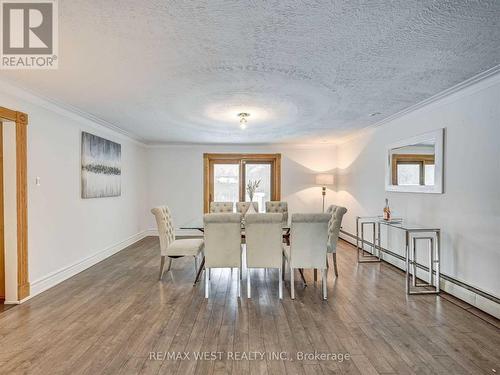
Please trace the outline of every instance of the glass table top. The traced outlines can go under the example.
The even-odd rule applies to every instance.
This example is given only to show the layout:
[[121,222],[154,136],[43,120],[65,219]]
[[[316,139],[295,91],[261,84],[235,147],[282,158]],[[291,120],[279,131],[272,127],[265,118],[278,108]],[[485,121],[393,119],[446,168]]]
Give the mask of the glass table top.
[[371,217],[359,217],[360,220],[365,221],[373,222],[403,230],[408,231],[439,231],[440,229],[435,227],[419,224],[400,218],[394,217],[390,221],[384,220],[382,216],[373,216]]
[[[180,229],[198,230],[202,230],[204,229],[203,220],[202,218],[198,219],[195,219],[187,222],[183,225],[180,226]],[[284,222],[282,225],[283,230],[288,230],[291,228],[290,227],[289,223]],[[244,229],[244,222],[242,222],[242,229]]]
[[407,221],[408,220],[390,221],[386,221],[382,219],[378,221],[381,225],[385,225],[396,228],[408,231],[439,231],[440,229],[432,226],[428,226],[411,222]]

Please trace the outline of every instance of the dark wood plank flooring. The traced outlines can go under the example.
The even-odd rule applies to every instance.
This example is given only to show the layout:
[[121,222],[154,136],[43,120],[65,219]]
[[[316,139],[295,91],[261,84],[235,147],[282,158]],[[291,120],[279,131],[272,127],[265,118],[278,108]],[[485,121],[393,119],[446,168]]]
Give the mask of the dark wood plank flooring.
[[[406,296],[402,272],[387,264],[357,264],[355,250],[350,244],[340,241],[338,254],[339,276],[336,280],[330,268],[328,284],[329,300],[322,302],[320,284],[314,287],[311,271],[305,271],[310,286],[305,288],[296,276],[296,301],[289,298],[288,272],[283,301],[278,300],[278,270],[252,270],[252,299],[247,299],[245,277],[241,285],[242,299],[237,299],[237,273],[229,270],[212,270],[211,299],[204,299],[204,281],[192,287],[195,272],[192,260],[182,259],[174,262],[172,274],[166,273],[162,282],[157,281],[159,265],[159,248],[157,238],[149,237],[21,305],[0,313],[0,374],[291,374],[492,374],[500,370],[500,329],[474,315],[451,300],[437,296]],[[297,353],[315,353],[337,354],[337,361],[311,357],[300,361]],[[189,352],[190,360],[179,358],[162,359],[166,352]],[[194,353],[213,355],[215,360],[194,360]],[[273,355],[287,358],[283,360],[268,357]],[[250,357],[238,361],[237,355]]]
[[0,301],[0,313],[1,313],[15,306],[16,305],[10,304],[4,304],[3,300],[1,303]]

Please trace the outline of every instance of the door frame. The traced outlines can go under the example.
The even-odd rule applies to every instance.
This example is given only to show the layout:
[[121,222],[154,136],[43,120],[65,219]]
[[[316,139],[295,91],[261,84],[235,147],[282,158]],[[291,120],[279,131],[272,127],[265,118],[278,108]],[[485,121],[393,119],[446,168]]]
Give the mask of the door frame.
[[[30,286],[28,272],[28,227],[27,206],[28,202],[27,197],[27,135],[28,115],[22,112],[11,110],[4,107],[0,107],[0,122],[5,121],[14,122],[16,131],[16,197],[17,219],[17,298],[19,301],[29,296],[30,292]],[[5,254],[3,216],[2,211],[2,223],[0,232],[1,240],[1,251],[4,258]],[[2,187],[2,210],[3,212],[3,185]],[[5,275],[5,268],[2,273]]]
[[244,197],[245,187],[244,188],[245,169],[244,167],[246,163],[271,163],[271,200],[281,200],[281,154],[256,154],[234,153],[206,153],[203,155],[204,161],[204,213],[208,213],[210,204],[212,200],[210,192],[213,191],[213,166],[218,163],[239,164],[240,168],[239,179],[239,184],[240,188],[239,195]]
[[4,218],[4,195],[3,154],[3,124],[0,119],[0,303],[3,303],[5,300],[5,293],[6,289],[5,280],[5,259]]

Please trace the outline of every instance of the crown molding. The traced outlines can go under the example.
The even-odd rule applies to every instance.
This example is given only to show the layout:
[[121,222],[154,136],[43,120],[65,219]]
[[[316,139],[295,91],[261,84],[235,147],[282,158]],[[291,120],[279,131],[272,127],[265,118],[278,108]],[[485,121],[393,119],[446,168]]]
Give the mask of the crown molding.
[[271,143],[243,143],[239,144],[229,143],[175,142],[152,142],[138,136],[92,114],[71,105],[62,103],[20,86],[4,78],[0,79],[4,92],[11,94],[32,103],[82,122],[83,119],[88,125],[94,126],[98,125],[121,135],[133,142],[148,148],[157,148],[177,146],[238,147],[305,147],[336,146],[357,138],[399,118],[422,109],[445,103],[446,99],[455,100],[461,97],[485,88],[500,81],[500,64],[491,68],[424,100],[382,119],[375,123],[355,131],[351,135],[342,137],[333,142],[321,143]]
[[[429,106],[429,105],[447,98],[483,81],[500,73],[500,64],[484,72],[478,74],[466,80],[440,92],[418,103],[400,111],[377,122],[370,126],[377,127],[410,113],[416,111],[421,108]],[[467,94],[464,91],[463,94]]]
[[500,63],[491,68],[455,85],[398,112],[382,119],[375,123],[352,132],[351,135],[340,137],[335,141],[324,143],[280,143],[236,144],[212,143],[180,142],[146,142],[148,148],[156,148],[176,146],[239,146],[255,146],[253,147],[264,146],[284,147],[288,146],[293,147],[303,146],[307,147],[312,146],[316,147],[321,146],[337,146],[366,134],[371,133],[378,128],[395,120],[409,114],[425,108],[430,108],[434,105],[440,105],[445,103],[447,99],[455,100],[461,97],[486,88],[500,81]]
[[0,82],[2,87],[1,91],[6,93],[8,95],[12,95],[18,98],[29,102],[33,104],[83,123],[92,127],[102,127],[120,135],[133,142],[142,146],[147,146],[147,142],[142,138],[135,135],[115,125],[92,114],[71,105],[57,101],[51,98],[46,97],[34,91],[21,86],[11,81],[1,77]]
[[375,123],[356,131],[352,135],[340,138],[337,144],[339,145],[361,136],[367,133],[373,132],[377,128],[389,123],[404,116],[422,109],[429,109],[437,105],[445,104],[447,100],[452,101],[486,88],[500,81],[500,64],[491,68],[432,96],[383,119]]

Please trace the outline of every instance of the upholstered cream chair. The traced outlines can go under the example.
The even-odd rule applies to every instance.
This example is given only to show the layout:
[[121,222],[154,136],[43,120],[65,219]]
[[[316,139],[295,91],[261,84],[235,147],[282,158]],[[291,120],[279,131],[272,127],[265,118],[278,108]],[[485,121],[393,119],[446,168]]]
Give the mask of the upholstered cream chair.
[[327,286],[326,282],[327,274],[326,270],[327,266],[326,258],[327,252],[328,230],[328,225],[331,215],[326,214],[293,214],[291,218],[291,229],[290,233],[291,241],[291,247],[285,247],[284,253],[285,258],[290,267],[290,276],[291,298],[295,300],[294,279],[294,269],[299,268],[321,269],[322,273],[322,281],[323,299],[327,300]]
[[234,203],[232,202],[210,202],[210,213],[233,213],[234,211]]
[[328,241],[327,252],[332,254],[335,275],[338,276],[337,262],[336,257],[336,251],[339,234],[341,228],[342,218],[348,210],[344,207],[332,205],[327,209],[327,214],[330,214],[331,216],[328,227]]
[[157,224],[159,236],[161,256],[160,274],[158,279],[162,280],[163,271],[166,257],[169,257],[169,262],[167,272],[171,270],[172,259],[185,256],[193,256],[195,263],[195,270],[197,267],[197,256],[203,249],[203,239],[175,239],[175,230],[169,209],[165,206],[160,206],[152,209],[151,212],[155,217]]
[[288,223],[288,206],[287,202],[283,201],[269,201],[265,202],[266,213],[282,213],[282,219],[284,223]]
[[236,210],[237,212],[243,214],[241,215],[245,215],[250,206],[250,204],[252,204],[255,210],[255,212],[259,212],[258,207],[258,202],[236,202]]
[[208,298],[209,292],[210,277],[209,276],[211,268],[238,268],[238,297],[240,297],[241,258],[242,254],[241,249],[241,214],[237,213],[212,213],[204,215],[205,263],[205,297]]
[[279,268],[279,298],[282,299],[282,270],[283,254],[282,231],[282,213],[262,213],[260,214],[248,214],[245,218],[246,252],[247,274],[247,296],[251,299],[251,276],[250,269],[255,268]]

